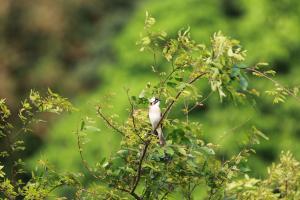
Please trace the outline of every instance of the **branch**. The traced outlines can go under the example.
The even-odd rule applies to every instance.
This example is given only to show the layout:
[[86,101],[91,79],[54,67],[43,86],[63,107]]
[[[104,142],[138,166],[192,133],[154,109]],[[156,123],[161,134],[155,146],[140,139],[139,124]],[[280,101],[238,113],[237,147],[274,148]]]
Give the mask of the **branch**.
[[[178,99],[184,90],[185,89],[181,89],[177,94],[174,99],[170,102],[163,114],[160,120],[156,126],[153,130],[156,130],[160,125],[166,116],[168,112],[169,112],[173,105]],[[194,78],[189,81],[188,84],[192,84],[193,83],[203,76],[204,75],[208,73],[206,72],[204,72],[200,74]]]
[[212,90],[204,99],[199,102],[198,102],[187,111],[189,113],[197,107],[199,106],[203,106],[203,102],[204,102],[210,97],[213,92]]
[[115,130],[115,131],[119,133],[123,136],[126,134],[110,122],[108,118],[105,117],[107,116],[103,116],[105,115],[101,112],[101,108],[99,105],[97,109],[97,114],[106,122],[108,126]]
[[253,117],[252,115],[251,117],[250,117],[246,120],[240,124],[237,125],[232,128],[228,129],[230,130],[224,131],[225,132],[221,135],[220,136],[218,140],[221,141],[224,139],[228,132],[234,133],[234,131],[242,127],[248,123]]
[[264,73],[259,71],[252,67],[250,68],[243,68],[249,71],[254,72],[260,75],[269,80],[275,84],[276,84],[283,88],[284,90],[285,91],[290,95],[296,99],[296,100],[300,102],[300,98],[298,97],[292,92],[277,81],[268,76]]
[[[173,64],[173,60],[172,63],[173,70],[172,68],[172,70],[162,82],[161,80],[161,84],[160,82],[161,86],[165,84],[168,79],[174,74],[172,73],[174,73],[181,67],[178,67],[174,68]],[[162,91],[162,87],[159,92],[159,98],[160,98]]]
[[141,177],[142,166],[147,150],[150,144],[150,143],[149,139],[145,144],[144,148],[142,152],[142,154],[140,158],[138,167],[137,172],[137,173],[134,184],[133,185],[133,189],[132,187],[131,193],[133,193],[138,185],[139,182]]

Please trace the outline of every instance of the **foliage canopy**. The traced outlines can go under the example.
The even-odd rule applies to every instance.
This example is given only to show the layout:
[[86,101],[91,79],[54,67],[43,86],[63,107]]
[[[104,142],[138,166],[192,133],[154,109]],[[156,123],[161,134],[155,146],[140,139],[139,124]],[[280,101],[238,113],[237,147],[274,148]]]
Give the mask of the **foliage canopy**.
[[[12,173],[8,175],[4,166],[0,165],[0,190],[4,199],[14,199],[19,196],[28,199],[43,199],[50,196],[55,189],[67,185],[75,188],[74,199],[166,199],[173,194],[180,193],[184,199],[193,199],[195,190],[201,186],[207,190],[205,199],[296,199],[300,197],[297,189],[300,184],[300,173],[299,164],[290,153],[282,153],[280,163],[269,168],[269,176],[266,180],[253,179],[248,176],[247,160],[250,155],[256,152],[254,146],[260,143],[260,139],[270,139],[254,125],[240,144],[240,153],[226,160],[220,158],[221,146],[202,139],[204,134],[200,122],[189,120],[189,113],[198,107],[203,106],[211,93],[218,93],[220,101],[232,101],[238,106],[242,103],[251,103],[259,97],[259,92],[254,88],[250,88],[248,82],[256,80],[247,76],[251,76],[255,78],[266,78],[274,84],[274,90],[264,91],[274,97],[274,103],[284,102],[287,96],[293,96],[297,98],[298,88],[289,89],[283,86],[271,77],[276,73],[268,68],[266,63],[258,63],[253,66],[245,66],[246,53],[237,40],[225,36],[220,32],[215,33],[211,38],[211,42],[209,46],[197,42],[192,39],[190,33],[190,28],[179,30],[176,38],[169,38],[165,31],[155,31],[155,19],[146,12],[145,28],[138,43],[141,51],[150,51],[154,56],[154,63],[152,69],[159,79],[157,84],[148,83],[139,95],[131,96],[129,88],[127,92],[129,104],[129,116],[121,126],[117,121],[117,115],[113,114],[109,116],[105,114],[110,107],[109,99],[105,99],[106,104],[100,104],[96,106],[97,115],[111,128],[122,137],[119,151],[108,158],[98,162],[92,168],[84,157],[84,145],[88,142],[87,131],[100,131],[94,124],[95,120],[88,117],[82,120],[76,131],[78,142],[78,150],[83,164],[87,171],[95,180],[94,184],[87,187],[82,184],[80,180],[84,173],[59,173],[45,159],[38,162],[39,169],[33,172],[29,181],[23,182],[19,175],[24,173],[23,161],[18,158],[13,166]],[[0,100],[1,127],[1,136],[8,139],[8,150],[1,151],[1,157],[11,156],[16,152],[24,149],[23,140],[15,140],[19,133],[28,133],[33,123],[41,121],[35,117],[41,112],[59,113],[74,110],[71,104],[65,99],[49,90],[47,95],[43,98],[38,92],[32,91],[28,100],[23,101],[19,114],[23,128],[16,132],[9,121],[10,112],[6,105],[4,100]],[[158,144],[158,138],[152,130],[147,115],[148,99],[155,96],[163,100],[164,105],[162,117],[158,125],[162,124],[166,135],[166,145],[162,146]],[[157,55],[164,57],[170,66],[167,72],[159,70],[156,60]],[[178,118],[168,117],[176,106],[180,108],[182,117]],[[212,90],[207,94],[198,90],[200,84],[208,84]]]

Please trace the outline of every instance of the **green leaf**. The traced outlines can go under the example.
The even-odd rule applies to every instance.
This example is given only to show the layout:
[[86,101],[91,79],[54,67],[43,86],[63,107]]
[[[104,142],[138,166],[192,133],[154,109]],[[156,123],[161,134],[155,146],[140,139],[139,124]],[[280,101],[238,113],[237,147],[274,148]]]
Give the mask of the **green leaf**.
[[183,78],[181,77],[175,77],[175,81],[176,80],[180,82],[184,81],[183,80]]
[[142,90],[139,95],[139,98],[144,98],[145,96],[145,92],[146,94],[145,90]]
[[240,70],[238,66],[236,65],[234,65],[231,71],[230,77],[233,78],[235,78],[239,76],[240,74]]
[[253,129],[253,133],[258,136],[266,140],[269,140],[269,137],[268,137],[254,126],[251,128]]
[[177,83],[169,81],[167,82],[167,86],[168,86],[172,88],[176,88],[177,84]]
[[187,155],[186,150],[182,147],[178,147],[178,149],[177,149],[179,153],[186,156]]
[[247,90],[248,86],[248,82],[247,79],[242,76],[240,76],[240,85],[242,90]]
[[182,90],[186,88],[188,84],[187,84],[183,82],[181,83],[177,86],[177,89]]
[[162,158],[165,156],[165,153],[163,149],[161,148],[159,149],[158,150],[158,155],[161,159]]
[[81,122],[80,131],[83,131],[85,127],[85,121],[83,119]]
[[215,154],[214,150],[208,147],[204,146],[205,147],[200,147],[199,150],[203,153],[207,155],[215,155]]
[[92,126],[85,126],[85,129],[88,131],[96,132],[100,132],[101,130],[99,128]]
[[166,152],[168,154],[172,156],[174,154],[174,150],[170,147],[167,147]]

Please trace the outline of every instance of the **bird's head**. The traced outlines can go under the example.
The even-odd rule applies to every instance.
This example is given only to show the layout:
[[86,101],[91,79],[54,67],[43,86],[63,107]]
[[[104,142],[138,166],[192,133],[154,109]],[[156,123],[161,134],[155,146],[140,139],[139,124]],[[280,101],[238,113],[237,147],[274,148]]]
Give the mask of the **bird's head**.
[[152,105],[159,105],[160,101],[158,98],[154,97],[153,97],[149,100],[151,106]]

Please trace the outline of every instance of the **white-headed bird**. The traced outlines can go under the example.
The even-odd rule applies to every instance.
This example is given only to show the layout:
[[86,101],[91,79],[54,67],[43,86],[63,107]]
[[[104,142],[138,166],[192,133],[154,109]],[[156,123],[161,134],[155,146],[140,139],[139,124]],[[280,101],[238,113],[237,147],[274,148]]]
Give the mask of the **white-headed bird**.
[[153,130],[156,128],[157,127],[156,131],[158,136],[160,145],[163,146],[165,145],[165,141],[162,130],[162,125],[161,123],[158,127],[157,126],[160,121],[162,116],[162,114],[160,108],[160,100],[157,98],[154,97],[150,99],[149,113],[149,117]]

